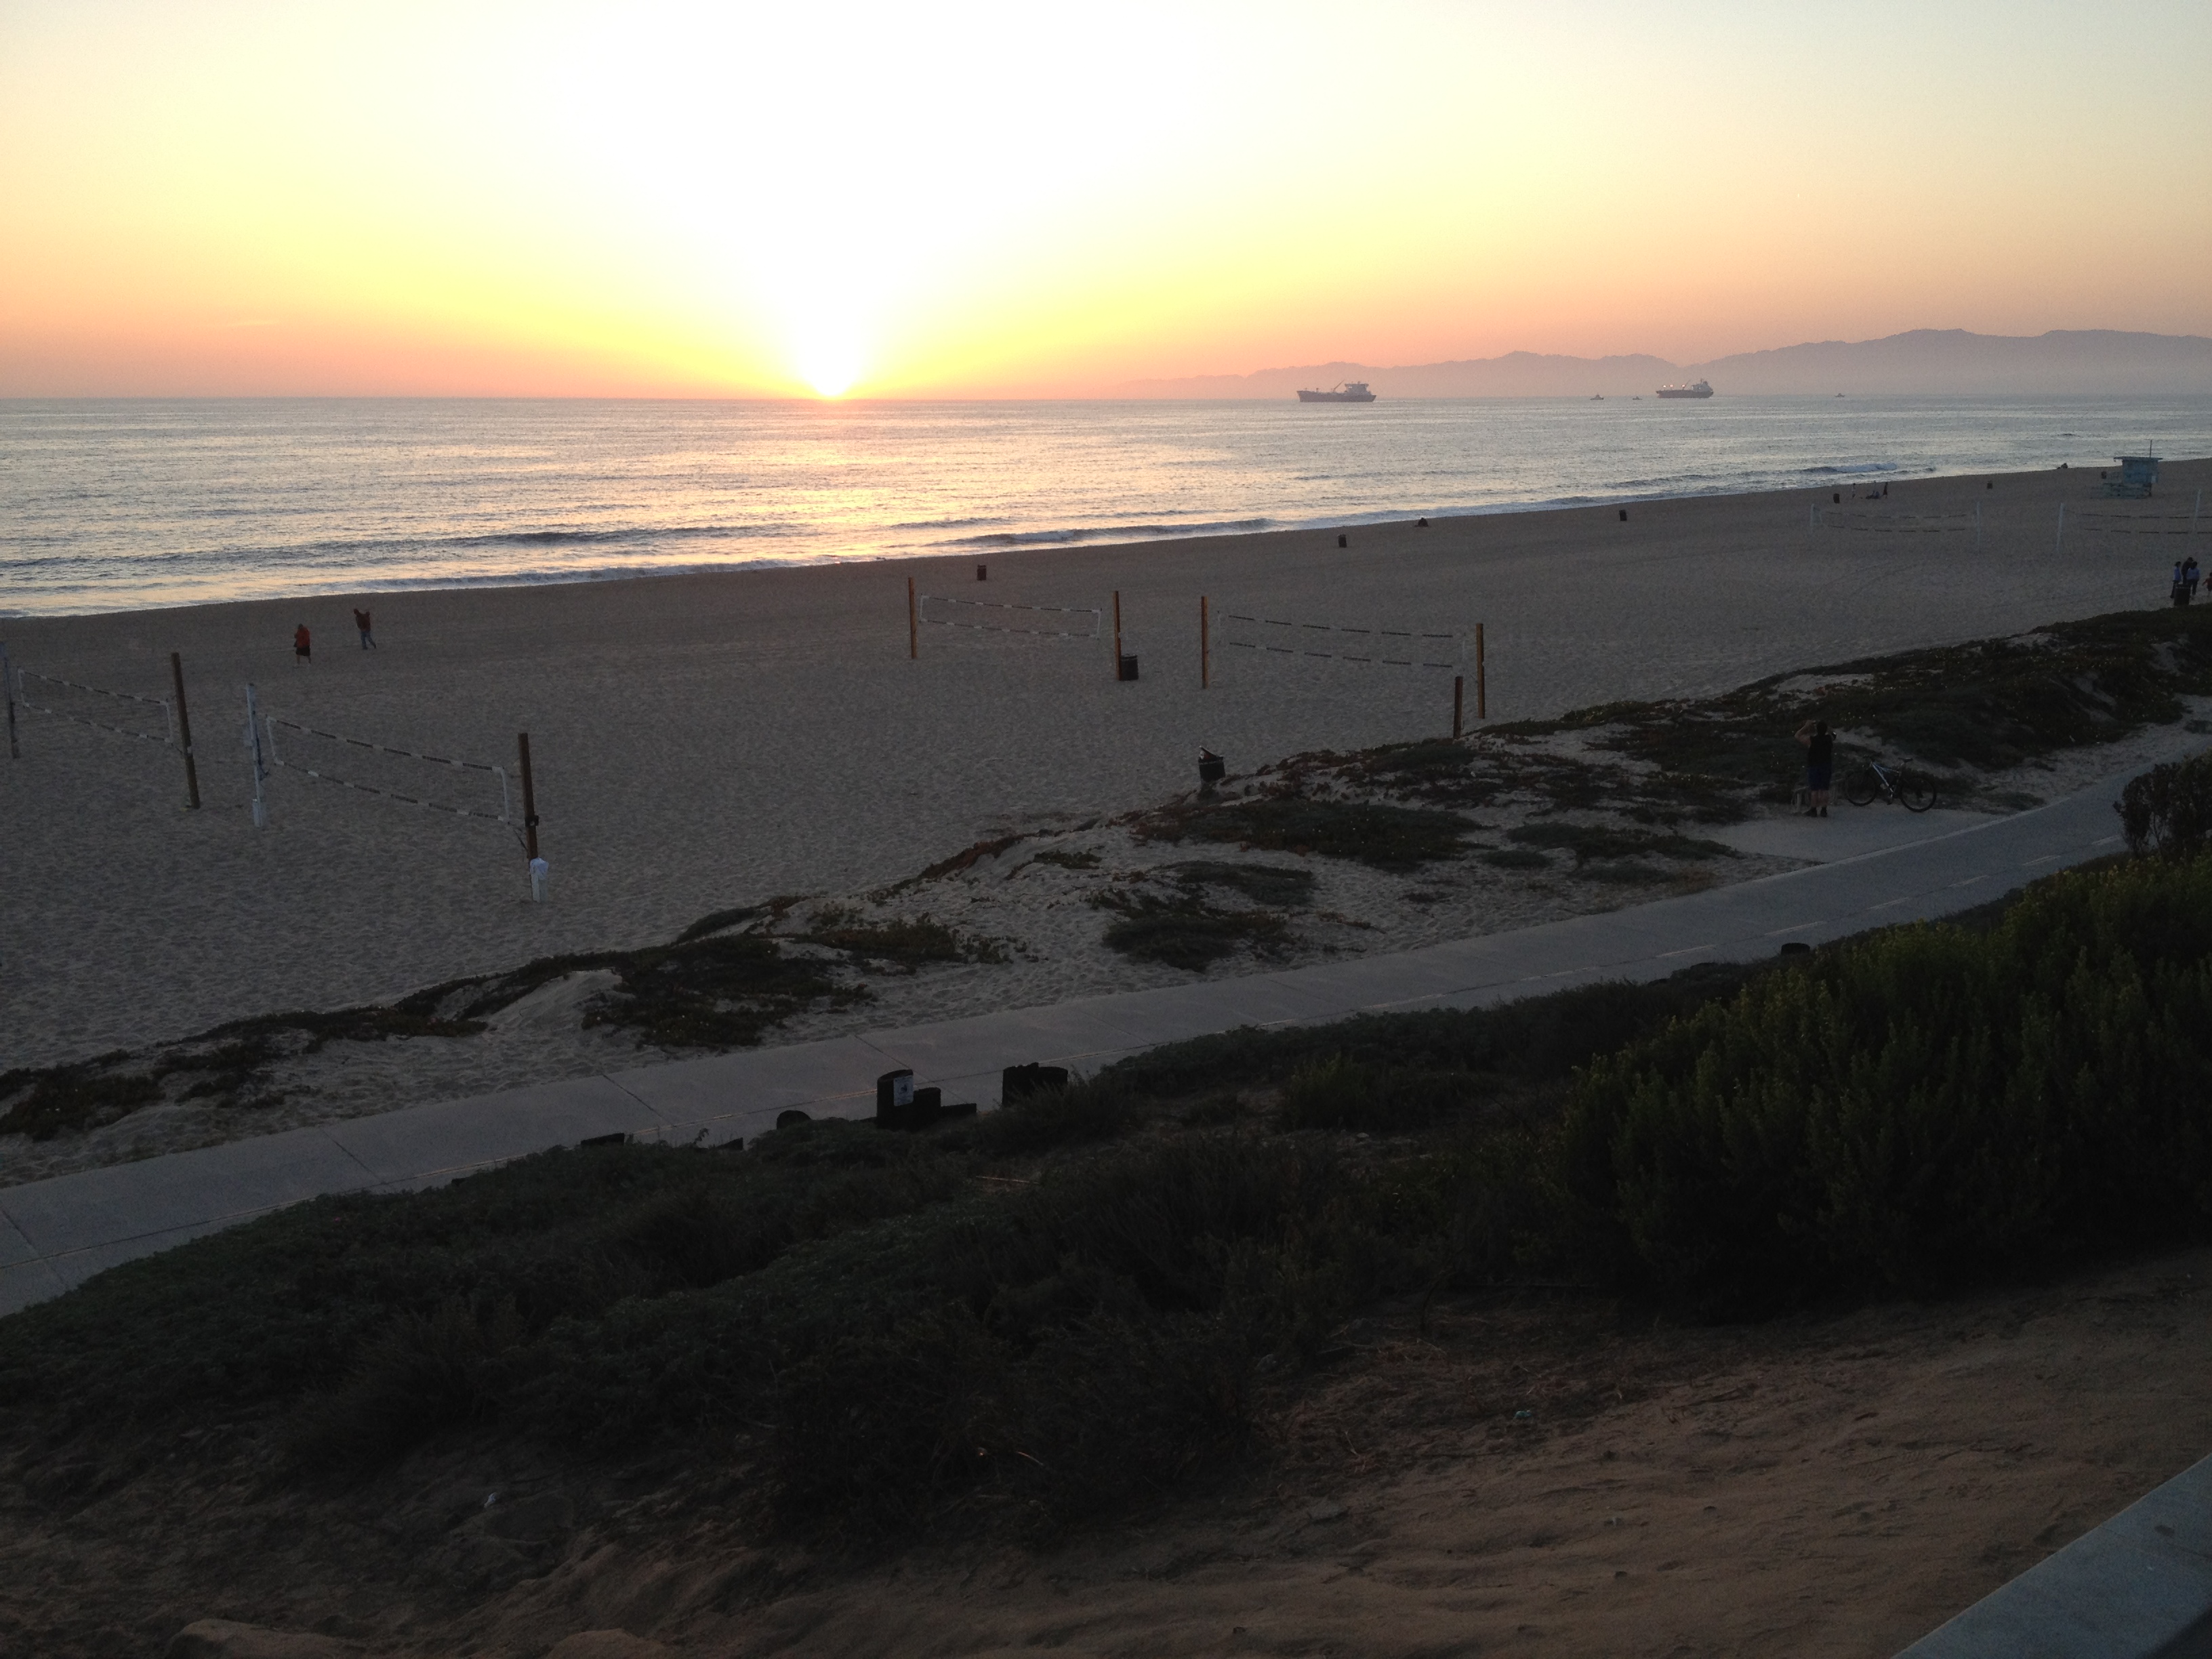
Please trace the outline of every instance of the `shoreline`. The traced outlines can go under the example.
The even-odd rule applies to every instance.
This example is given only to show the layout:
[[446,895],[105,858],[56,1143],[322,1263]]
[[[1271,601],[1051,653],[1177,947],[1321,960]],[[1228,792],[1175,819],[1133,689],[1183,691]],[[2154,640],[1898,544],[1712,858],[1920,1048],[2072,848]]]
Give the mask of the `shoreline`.
[[[886,522],[789,521],[744,507],[729,523],[659,524],[595,520],[607,504],[577,497],[573,522],[551,501],[519,508],[520,518],[472,532],[465,514],[444,531],[428,521],[361,538],[345,530],[246,550],[167,546],[155,530],[157,551],[137,556],[114,538],[70,552],[66,538],[55,544],[58,557],[137,573],[143,578],[127,597],[111,592],[58,593],[49,608],[34,587],[21,608],[0,610],[0,627],[34,621],[178,611],[223,604],[305,603],[335,598],[511,590],[690,576],[740,576],[763,571],[947,558],[1006,558],[1028,551],[1109,551],[1248,536],[1294,536],[1382,527],[1425,517],[1443,526],[1646,506],[1751,503],[1875,479],[1925,487],[1991,477],[2031,480],[2054,468],[2018,469],[2016,455],[1986,467],[1960,467],[1954,456],[1934,456],[1905,428],[1881,437],[1877,450],[1858,450],[1847,434],[1826,461],[1782,449],[1717,481],[1693,446],[1662,460],[1658,451],[1637,459],[1659,470],[1656,477],[1638,477],[1626,453],[1613,459],[1621,470],[1584,477],[1571,467],[1554,479],[1530,473],[1523,455],[1495,471],[1495,488],[1521,491],[1512,499],[1419,505],[1409,489],[1426,475],[1412,471],[1386,485],[1396,500],[1390,507],[1309,512],[1322,498],[1276,501],[1262,489],[1249,517],[1224,500],[1202,521],[1176,522],[1169,499],[1136,507],[1136,524],[1100,523],[1084,516],[1084,501],[1060,501],[1069,521],[1057,524],[1048,505],[1037,522],[1012,501],[979,501],[978,510],[1008,516],[933,519],[917,496],[918,523]],[[486,550],[515,549],[526,566],[476,573],[453,569]],[[160,574],[166,564],[185,570],[185,585],[220,580],[225,592],[173,593]],[[556,550],[587,552],[595,544],[625,550],[611,562],[563,565]],[[287,566],[337,562],[355,568],[282,580]],[[703,539],[731,549],[721,557],[687,558],[683,543]],[[980,531],[902,544],[903,532]],[[2061,433],[2046,448],[2050,458],[2063,457],[2071,433]],[[1409,403],[1518,403],[1528,399],[1413,400]],[[784,556],[769,550],[789,541],[805,549]],[[2102,465],[2106,458],[2082,456],[2075,471]],[[945,407],[996,408],[990,399]],[[1534,399],[1570,408],[1583,399]],[[2007,448],[2000,433],[1988,440],[1992,451]],[[2168,460],[2169,469],[2197,466],[2199,461]],[[362,399],[304,400],[343,406]],[[552,555],[532,565],[530,548]],[[77,578],[61,586],[97,585]],[[1082,407],[1097,400],[1057,400]]]

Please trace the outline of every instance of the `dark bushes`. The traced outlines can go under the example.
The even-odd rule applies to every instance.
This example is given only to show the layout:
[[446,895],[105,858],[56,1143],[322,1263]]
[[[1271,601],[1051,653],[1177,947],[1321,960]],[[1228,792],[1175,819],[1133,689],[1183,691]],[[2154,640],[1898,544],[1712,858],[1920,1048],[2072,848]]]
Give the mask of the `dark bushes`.
[[1561,1127],[1557,1169],[1568,1212],[1602,1276],[1719,1312],[1757,1312],[1826,1293],[1931,1290],[2028,1269],[2092,1249],[2170,1241],[2202,1232],[2212,1209],[2212,860],[2178,866],[2145,862],[2040,882],[1986,935],[1926,926],[1888,931],[1830,949],[1590,1067]]
[[2154,851],[2169,857],[2191,857],[2203,850],[2212,834],[2212,755],[2199,755],[2179,763],[2160,764],[2128,781],[2117,804],[2129,850],[2138,855]]

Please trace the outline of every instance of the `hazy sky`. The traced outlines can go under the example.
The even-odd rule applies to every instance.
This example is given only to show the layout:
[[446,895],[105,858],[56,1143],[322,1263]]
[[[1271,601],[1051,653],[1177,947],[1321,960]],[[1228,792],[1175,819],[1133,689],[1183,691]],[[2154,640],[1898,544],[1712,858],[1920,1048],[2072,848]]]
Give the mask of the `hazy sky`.
[[1936,325],[2012,334],[2088,326],[2212,334],[2212,13],[2205,0],[2142,4],[1476,3],[1047,4],[316,3],[316,0],[0,0],[0,395],[204,392],[1073,392],[1126,379],[1347,359],[1387,365],[1531,350],[1655,352],[1685,362],[1735,350]]

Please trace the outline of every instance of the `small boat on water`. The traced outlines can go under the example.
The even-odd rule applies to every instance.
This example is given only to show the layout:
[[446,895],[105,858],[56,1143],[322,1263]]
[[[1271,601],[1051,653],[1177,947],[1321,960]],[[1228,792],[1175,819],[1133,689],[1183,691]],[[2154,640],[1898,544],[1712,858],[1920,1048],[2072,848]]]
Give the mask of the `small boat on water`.
[[1691,386],[1666,386],[1656,389],[1656,397],[1665,399],[1700,399],[1711,398],[1715,393],[1707,381],[1701,380]]
[[1366,382],[1346,382],[1331,390],[1300,389],[1297,395],[1301,402],[1314,403],[1373,403],[1376,398]]

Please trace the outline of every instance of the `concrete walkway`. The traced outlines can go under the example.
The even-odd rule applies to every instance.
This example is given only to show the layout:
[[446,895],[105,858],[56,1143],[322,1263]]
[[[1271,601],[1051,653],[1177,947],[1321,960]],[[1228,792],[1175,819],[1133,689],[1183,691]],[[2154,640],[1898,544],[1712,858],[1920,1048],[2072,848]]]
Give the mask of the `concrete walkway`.
[[1783,819],[1747,827],[1761,851],[1829,861],[1705,893],[1394,955],[1114,995],[819,1042],[676,1062],[393,1111],[0,1188],[0,1315],[59,1293],[106,1267],[295,1202],[330,1193],[418,1188],[552,1146],[619,1132],[642,1139],[712,1145],[764,1132],[784,1109],[848,1118],[872,1115],[874,1078],[901,1066],[945,1088],[946,1100],[995,1104],[1000,1068],[1036,1060],[1091,1070],[1143,1048],[1237,1027],[1336,1019],[1364,1012],[1482,1006],[1604,978],[1656,979],[1697,962],[1771,957],[1787,941],[1820,942],[1881,925],[1939,916],[1996,897],[2026,881],[2120,847],[2112,800],[2136,768],[2046,807],[1999,819],[1868,807],[1829,820]]

